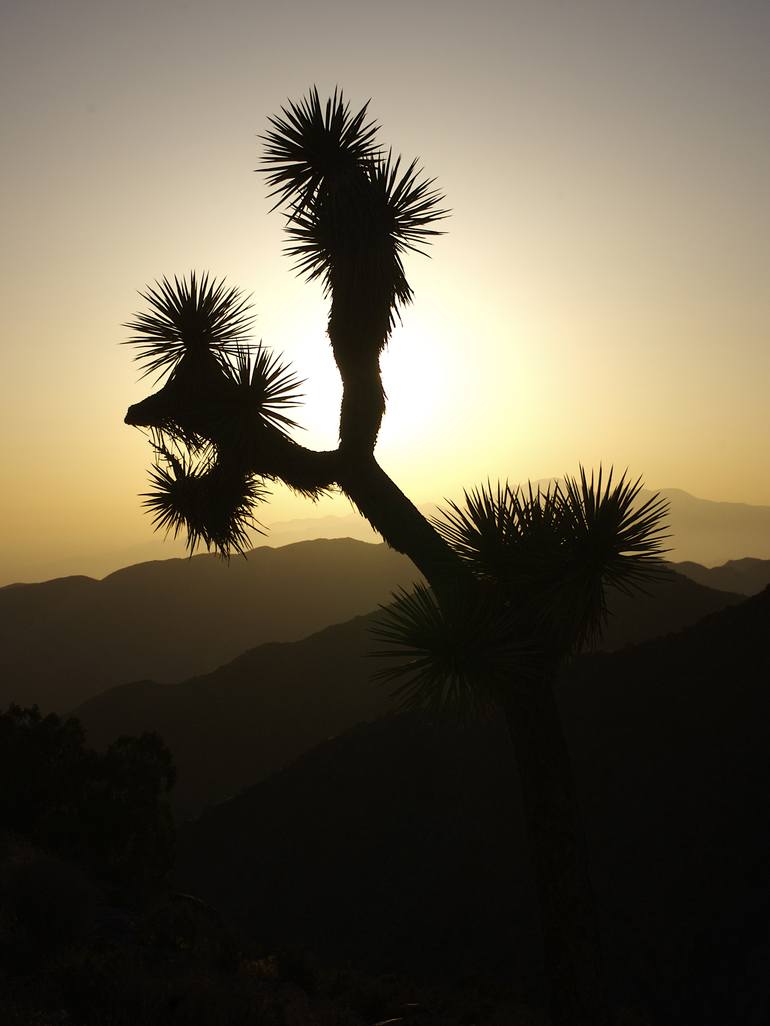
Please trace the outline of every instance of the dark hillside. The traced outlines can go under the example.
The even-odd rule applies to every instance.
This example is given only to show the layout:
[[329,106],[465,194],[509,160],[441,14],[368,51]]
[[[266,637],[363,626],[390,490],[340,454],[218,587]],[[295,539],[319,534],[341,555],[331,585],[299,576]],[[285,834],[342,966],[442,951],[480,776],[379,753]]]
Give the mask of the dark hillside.
[[[213,555],[145,563],[125,568],[100,581],[85,577],[63,578],[38,584],[0,587],[0,703],[17,702],[65,712],[88,698],[118,684],[145,678],[167,683],[210,672],[259,643],[296,640],[326,626],[369,612],[400,586],[407,586],[419,576],[409,560],[382,544],[374,545],[347,538],[302,542],[277,548],[261,547],[227,565]],[[611,620],[604,646],[611,648],[677,628],[737,598],[692,586],[686,592],[681,582],[656,588],[653,598],[617,599],[617,616]]]
[[228,564],[211,554],[146,563],[125,568],[100,581],[82,577],[0,588],[0,705],[37,703],[45,709],[66,712],[84,700],[115,685],[145,677],[168,683],[212,670],[262,642],[294,640],[372,609],[400,585],[406,585],[419,577],[408,559],[386,547],[347,539],[321,540],[274,548],[262,547]]
[[[174,799],[179,815],[196,815],[206,803],[222,800],[294,759],[308,748],[362,720],[370,719],[389,709],[388,693],[368,682],[376,664],[369,654],[376,646],[367,633],[367,620],[360,618],[297,642],[260,646],[213,672],[172,686],[145,681],[116,687],[86,702],[76,710],[94,744],[104,746],[122,732],[158,731],[173,751],[179,773]],[[707,589],[676,575],[648,596],[617,596],[605,641],[615,647],[675,629],[740,598]]]
[[719,590],[701,585],[675,572],[667,580],[651,584],[645,593],[625,594],[621,592],[610,593],[609,602],[610,614],[598,648],[609,651],[681,630],[713,612],[742,601],[743,595]]
[[204,805],[224,799],[290,762],[312,746],[362,720],[374,719],[389,708],[388,692],[368,681],[374,666],[366,617],[343,624],[330,627],[299,642],[265,644],[248,652],[213,673],[174,685],[161,685],[147,681],[117,687],[87,702],[76,711],[94,744],[102,747],[119,734],[133,731],[133,724],[151,724],[173,750],[179,773],[173,799],[178,816],[196,815]]
[[[763,1026],[770,1011],[767,983],[770,827],[767,811],[770,738],[770,590],[675,634],[615,653],[591,655],[577,662],[561,688],[561,702],[576,766],[614,986],[624,1005],[645,1005],[661,1023]],[[536,965],[527,861],[506,737],[496,724],[465,729],[409,716],[393,716],[355,729],[314,749],[293,765],[182,828],[179,840],[179,882],[214,902],[242,913],[261,936],[297,940],[338,957],[414,973],[511,972],[526,983]]]

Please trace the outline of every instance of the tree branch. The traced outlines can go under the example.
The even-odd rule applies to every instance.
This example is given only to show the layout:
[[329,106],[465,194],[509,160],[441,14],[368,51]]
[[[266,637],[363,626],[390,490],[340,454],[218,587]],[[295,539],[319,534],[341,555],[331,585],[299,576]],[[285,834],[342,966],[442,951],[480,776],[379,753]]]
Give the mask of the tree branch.
[[[237,456],[230,453],[242,470],[285,483],[288,487],[309,495],[317,495],[327,489],[337,487],[346,495],[389,546],[409,557],[433,587],[439,590],[467,572],[464,563],[377,463],[370,451],[341,445],[337,450],[318,451],[300,445],[271,424],[261,423],[248,425],[246,436],[238,446]],[[125,419],[126,424],[168,431],[180,426],[217,444],[220,432],[228,429],[222,410],[227,396],[227,384],[203,390],[196,385],[192,395],[184,378],[172,377],[162,389],[128,409]]]

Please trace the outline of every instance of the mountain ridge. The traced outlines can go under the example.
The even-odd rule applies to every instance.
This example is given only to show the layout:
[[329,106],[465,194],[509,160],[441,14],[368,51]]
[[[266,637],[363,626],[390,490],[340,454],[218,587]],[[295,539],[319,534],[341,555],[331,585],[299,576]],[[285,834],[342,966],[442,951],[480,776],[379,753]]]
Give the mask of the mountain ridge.
[[420,578],[408,558],[386,547],[342,538],[253,550],[253,558],[226,564],[213,555],[149,562],[122,568],[100,581],[81,576],[37,584],[15,585],[0,589],[0,702],[36,703],[49,710],[65,712],[91,696],[119,683],[151,677],[166,683],[210,671],[263,641],[296,640],[321,628],[373,609],[397,588]]
[[757,594],[770,584],[770,561],[751,557],[744,557],[740,559],[732,559],[719,566],[707,567],[692,561],[686,561],[671,564],[674,570],[707,587],[749,595]]
[[[670,501],[673,538],[672,558],[716,565],[732,558],[748,556],[770,559],[770,505],[699,498],[679,488],[665,488],[658,491]],[[85,575],[99,579],[130,561],[134,563],[161,560],[161,552],[174,550],[173,558],[184,558],[180,543],[150,536],[144,542],[98,554],[36,561],[32,583],[67,575]],[[361,515],[350,513],[296,518],[274,522],[267,527],[268,535],[255,548],[280,546],[298,541],[347,536],[370,542],[379,542],[379,536]],[[441,504],[422,503],[417,506],[427,516],[433,515]],[[655,490],[643,489],[642,498],[650,497]],[[553,480],[543,478],[532,485],[546,484]],[[6,569],[0,576],[7,579],[12,574]],[[12,578],[4,584],[20,583]],[[740,547],[737,551],[736,538]]]
[[[335,734],[360,720],[370,720],[393,708],[385,689],[372,685],[369,678],[385,660],[370,653],[379,647],[368,633],[369,616],[359,616],[347,622],[330,626],[298,641],[266,643],[248,651],[213,672],[173,684],[127,683],[92,697],[75,710],[96,746],[108,745],[118,734],[158,730],[174,754],[180,774],[173,800],[180,815],[188,816],[252,783],[331,734]],[[691,624],[710,612],[740,603],[745,597],[709,590],[677,574],[668,581],[656,584],[649,595],[615,595],[603,645],[614,649]]]

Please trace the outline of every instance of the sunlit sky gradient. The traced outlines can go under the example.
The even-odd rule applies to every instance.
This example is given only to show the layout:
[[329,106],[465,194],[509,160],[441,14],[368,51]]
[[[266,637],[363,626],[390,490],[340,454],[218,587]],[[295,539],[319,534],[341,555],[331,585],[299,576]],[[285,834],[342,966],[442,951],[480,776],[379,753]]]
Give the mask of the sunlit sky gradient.
[[[398,483],[418,502],[436,501],[489,475],[540,479],[601,461],[629,466],[654,487],[676,486],[706,498],[770,504],[770,117],[770,5],[764,0],[606,0],[352,3],[122,2],[104,0],[11,0],[3,5],[0,63],[3,170],[2,213],[2,412],[0,582],[37,578],[42,564],[81,554],[85,572],[95,553],[132,553],[152,532],[136,494],[145,489],[149,450],[141,434],[121,424],[126,406],[145,395],[120,325],[141,305],[135,291],[157,276],[207,268],[254,293],[258,336],[291,357],[307,380],[304,442],[321,447],[336,445],[339,387],[324,330],[326,313],[320,290],[295,278],[282,250],[282,218],[268,212],[257,136],[282,103],[316,83],[323,95],[339,83],[355,106],[369,98],[385,142],[436,175],[454,213],[430,260],[414,256],[406,269],[417,296],[383,361],[389,408],[376,454]],[[309,504],[277,489],[265,522],[310,515]],[[317,513],[348,512],[346,501],[328,500]]]

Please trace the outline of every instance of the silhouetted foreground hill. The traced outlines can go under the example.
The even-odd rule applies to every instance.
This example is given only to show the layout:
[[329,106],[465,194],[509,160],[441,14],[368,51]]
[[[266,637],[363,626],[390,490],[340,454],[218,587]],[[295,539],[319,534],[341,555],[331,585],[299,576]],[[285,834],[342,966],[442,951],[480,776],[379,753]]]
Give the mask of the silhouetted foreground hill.
[[[679,633],[614,653],[581,658],[563,683],[560,698],[575,763],[614,986],[622,1003],[645,1005],[660,1023],[759,1026],[767,1022],[770,891],[770,819],[767,815],[770,736],[770,589]],[[411,715],[392,715],[324,743],[282,771],[180,829],[178,884],[244,917],[258,935],[278,942],[302,942],[333,957],[418,974],[504,973],[531,983],[537,970],[533,910],[518,791],[505,733],[498,722],[464,728]]]
[[0,705],[37,703],[45,709],[66,712],[85,699],[118,683],[145,678],[172,682],[213,669],[261,642],[297,639],[326,626],[366,612],[385,600],[398,585],[406,585],[420,577],[408,559],[386,547],[345,539],[296,543],[277,549],[261,547],[227,565],[212,554],[139,564],[119,571],[100,581],[84,577],[65,578],[34,585],[15,585],[0,589]]
[[173,751],[178,774],[173,801],[179,816],[198,814],[204,805],[222,800],[279,768],[322,740],[359,722],[377,717],[391,706],[387,691],[368,681],[377,661],[368,656],[373,644],[367,630],[368,619],[362,617],[326,629],[300,642],[266,644],[252,650],[213,673],[170,686],[147,681],[120,686],[87,701],[76,712],[93,744],[100,748],[121,733],[131,733],[131,723],[151,723]]
[[748,595],[757,594],[770,584],[770,559],[743,558],[738,560],[731,560],[720,566],[709,568],[693,562],[672,563],[673,570],[709,588]]
[[[212,673],[170,686],[144,681],[116,687],[84,703],[77,711],[93,744],[104,746],[121,733],[159,732],[171,749],[179,772],[173,800],[179,815],[195,815],[203,805],[227,797],[291,761],[308,748],[362,720],[372,719],[391,707],[387,691],[369,681],[378,664],[369,654],[379,646],[367,633],[368,620],[360,618],[297,642],[262,645]],[[742,597],[709,590],[675,574],[670,581],[656,585],[652,593],[631,598],[617,594],[604,644],[615,647],[674,630],[728,604],[740,601]]]
[[703,617],[727,606],[741,602],[745,596],[704,586],[678,573],[674,573],[666,580],[650,585],[645,593],[629,595],[619,592],[610,593],[609,603],[610,615],[598,648],[609,651],[677,631],[694,623]]

